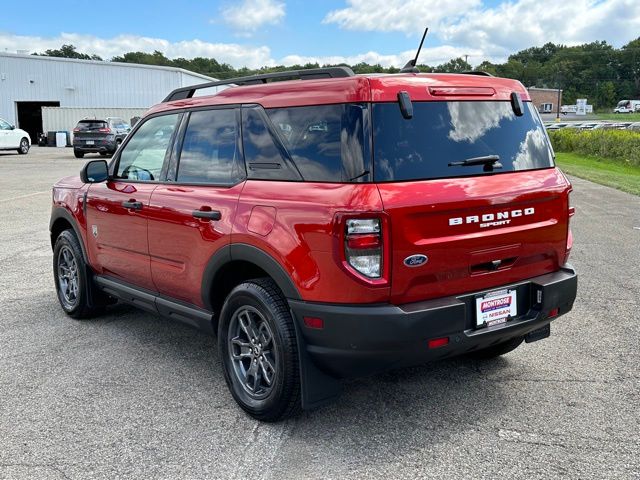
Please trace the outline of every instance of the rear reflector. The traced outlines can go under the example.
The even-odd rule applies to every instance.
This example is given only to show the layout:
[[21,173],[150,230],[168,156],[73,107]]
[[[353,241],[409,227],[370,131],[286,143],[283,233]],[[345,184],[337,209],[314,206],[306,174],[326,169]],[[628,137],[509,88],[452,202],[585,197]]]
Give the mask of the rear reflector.
[[362,234],[358,235],[351,235],[347,237],[347,244],[350,249],[364,249],[377,248],[381,246],[381,239],[379,234]]
[[324,327],[324,323],[323,319],[315,317],[310,317],[304,316],[306,317],[303,317],[304,324],[309,328],[318,329],[323,329]]
[[449,341],[449,337],[441,337],[443,338],[438,338],[429,340],[428,343],[428,348],[432,349],[442,347],[448,345]]
[[559,309],[557,308],[552,308],[554,309],[550,310],[548,316],[547,314],[547,318],[552,318],[558,316],[559,312]]

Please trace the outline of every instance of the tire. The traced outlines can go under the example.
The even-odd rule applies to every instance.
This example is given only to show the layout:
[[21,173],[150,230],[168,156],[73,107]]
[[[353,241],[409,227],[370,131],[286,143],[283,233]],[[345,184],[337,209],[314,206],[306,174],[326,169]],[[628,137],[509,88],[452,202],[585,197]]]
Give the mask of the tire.
[[56,239],[53,256],[53,264],[54,278],[58,300],[66,314],[75,319],[89,318],[101,312],[104,308],[100,307],[93,308],[89,306],[88,296],[90,291],[94,299],[101,298],[101,293],[93,285],[88,275],[88,269],[84,261],[79,241],[73,231],[69,229],[63,231]]
[[221,312],[218,330],[218,344],[225,380],[232,395],[240,407],[252,417],[261,421],[274,422],[294,416],[301,410],[301,390],[297,343],[295,329],[288,305],[277,285],[269,278],[260,278],[243,283],[235,287],[226,299]]
[[20,142],[19,146],[17,150],[18,154],[24,155],[28,153],[30,146],[28,139],[25,137],[23,137]]
[[84,157],[84,153],[74,149],[74,154],[75,158],[82,158]]
[[467,356],[474,359],[483,360],[492,359],[510,352],[516,349],[523,341],[525,337],[516,337],[502,343],[480,350],[469,353]]

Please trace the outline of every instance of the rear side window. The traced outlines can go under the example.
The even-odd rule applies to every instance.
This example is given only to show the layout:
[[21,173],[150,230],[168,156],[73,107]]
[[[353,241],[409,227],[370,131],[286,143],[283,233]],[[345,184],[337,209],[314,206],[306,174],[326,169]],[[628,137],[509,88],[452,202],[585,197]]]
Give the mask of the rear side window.
[[347,182],[370,181],[369,173],[370,169],[369,163],[367,131],[366,127],[368,116],[366,104],[340,104],[336,105],[327,105],[268,109],[266,112],[279,135],[290,157],[306,182]]
[[245,175],[239,163],[237,117],[235,109],[213,109],[215,110],[195,111],[190,114],[183,142],[178,166],[177,181],[183,183],[199,183],[228,185],[238,183]]
[[300,180],[300,175],[290,161],[287,153],[264,112],[263,108],[257,107],[246,107],[242,109],[242,125],[244,154],[247,167],[248,178],[253,179],[276,180]]
[[468,101],[464,102],[413,102],[414,113],[412,119],[404,119],[396,103],[381,103],[373,105],[375,181],[379,182],[443,178],[484,174],[483,165],[449,166],[450,162],[459,162],[477,157],[498,156],[502,168],[494,169],[493,173],[498,173],[547,168],[553,166],[553,157],[544,128],[531,102],[525,102],[524,116],[516,116],[509,102]]
[[107,122],[103,121],[81,121],[77,124],[76,129],[80,131],[86,131],[97,130],[105,128],[109,128]]
[[118,178],[142,181],[159,181],[167,150],[173,137],[179,115],[171,114],[151,118],[145,121],[132,136],[121,152],[116,175]]

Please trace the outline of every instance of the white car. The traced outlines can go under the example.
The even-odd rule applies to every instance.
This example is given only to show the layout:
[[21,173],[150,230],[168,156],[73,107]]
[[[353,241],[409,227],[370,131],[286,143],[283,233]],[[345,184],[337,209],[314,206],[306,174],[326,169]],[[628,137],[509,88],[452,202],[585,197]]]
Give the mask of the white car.
[[17,150],[19,154],[27,154],[30,148],[31,142],[30,136],[26,131],[19,129],[0,118],[0,150]]

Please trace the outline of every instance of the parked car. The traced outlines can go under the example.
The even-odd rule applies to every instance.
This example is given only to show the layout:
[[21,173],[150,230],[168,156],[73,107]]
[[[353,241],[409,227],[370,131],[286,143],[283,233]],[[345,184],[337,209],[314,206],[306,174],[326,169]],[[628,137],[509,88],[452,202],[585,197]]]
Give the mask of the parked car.
[[603,124],[600,122],[592,122],[590,123],[584,123],[580,126],[580,130],[592,130],[600,128],[599,126]]
[[75,158],[83,158],[86,153],[98,153],[103,156],[113,154],[117,149],[129,132],[131,127],[119,117],[108,117],[104,119],[86,119],[80,120],[74,130],[73,145]]
[[564,128],[569,124],[565,123],[551,123],[544,126],[548,131],[552,131],[557,130]]
[[17,128],[8,122],[0,118],[0,150],[15,150],[20,154],[27,154],[31,145],[31,140],[29,135],[26,131]]
[[[142,118],[109,163],[97,159],[86,164],[80,174],[54,185],[50,228],[56,290],[61,307],[70,317],[85,318],[100,313],[113,298],[217,334],[218,354],[226,382],[238,405],[258,420],[275,421],[333,399],[341,389],[339,380],[462,354],[480,359],[501,356],[523,344],[549,337],[551,322],[570,311],[576,297],[577,275],[567,261],[572,247],[570,182],[555,165],[548,137],[526,90],[519,81],[488,76],[449,74],[354,75],[349,68],[336,67],[260,75],[177,89]],[[225,84],[232,86],[215,95],[193,97],[197,90]]]

